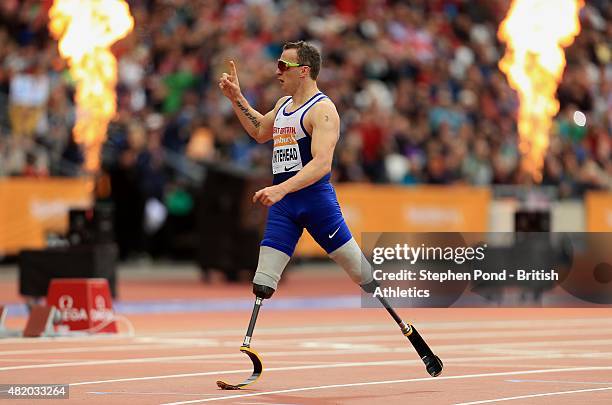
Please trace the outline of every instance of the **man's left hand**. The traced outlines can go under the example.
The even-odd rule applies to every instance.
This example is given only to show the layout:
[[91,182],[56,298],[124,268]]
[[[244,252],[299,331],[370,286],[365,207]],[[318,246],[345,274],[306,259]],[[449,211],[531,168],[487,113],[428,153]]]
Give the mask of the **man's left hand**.
[[270,186],[260,190],[255,193],[252,199],[253,203],[260,202],[264,205],[269,207],[282,199],[287,193],[281,185]]

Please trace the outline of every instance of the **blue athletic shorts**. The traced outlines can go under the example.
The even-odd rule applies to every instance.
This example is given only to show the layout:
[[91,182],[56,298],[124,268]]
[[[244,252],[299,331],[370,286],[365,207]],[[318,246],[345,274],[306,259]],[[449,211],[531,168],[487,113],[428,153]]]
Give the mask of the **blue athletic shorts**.
[[350,240],[352,236],[344,220],[333,186],[328,182],[316,184],[301,190],[288,194],[280,201],[270,207],[265,231],[261,246],[267,246],[281,251],[289,256],[293,255],[295,248],[304,228],[310,233],[313,238],[327,253],[331,253]]

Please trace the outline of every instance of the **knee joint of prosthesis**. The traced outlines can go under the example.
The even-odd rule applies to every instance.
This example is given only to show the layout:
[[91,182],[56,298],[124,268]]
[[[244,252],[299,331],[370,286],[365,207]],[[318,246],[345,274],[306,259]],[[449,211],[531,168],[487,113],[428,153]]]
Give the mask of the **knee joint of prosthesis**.
[[267,299],[271,297],[275,293],[275,289],[271,288],[271,287],[259,284],[253,283],[253,293],[258,297],[263,299]]

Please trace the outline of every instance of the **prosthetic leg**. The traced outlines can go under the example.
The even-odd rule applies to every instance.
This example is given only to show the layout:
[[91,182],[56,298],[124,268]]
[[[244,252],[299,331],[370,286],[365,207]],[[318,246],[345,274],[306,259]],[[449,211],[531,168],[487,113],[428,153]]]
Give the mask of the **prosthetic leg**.
[[[430,348],[418,332],[414,326],[403,321],[395,311],[389,304],[386,299],[382,297],[377,297],[383,306],[392,317],[401,329],[402,334],[407,337],[426,367],[427,372],[433,377],[439,376],[442,372],[443,368],[443,364],[440,358],[432,352]],[[377,281],[372,281],[369,283],[361,286],[364,291],[368,293],[373,293],[378,285]]]
[[[373,278],[371,266],[363,254],[355,240],[351,240],[328,256],[341,266],[354,282],[356,282],[366,293],[373,294],[378,284]],[[409,340],[426,366],[427,372],[433,377],[440,375],[443,368],[443,364],[439,357],[435,355],[413,325],[405,322],[401,319],[385,298],[378,297],[379,301],[399,326],[402,332]]]
[[253,366],[253,371],[250,377],[238,384],[230,384],[221,380],[216,381],[218,387],[224,390],[238,390],[255,382],[261,375],[263,371],[263,365],[260,357],[257,352],[250,347],[251,340],[258,314],[263,300],[271,297],[275,290],[267,286],[257,284],[253,284],[253,292],[256,296],[254,307],[252,313],[245,337],[241,346],[240,351],[246,354],[252,362]]

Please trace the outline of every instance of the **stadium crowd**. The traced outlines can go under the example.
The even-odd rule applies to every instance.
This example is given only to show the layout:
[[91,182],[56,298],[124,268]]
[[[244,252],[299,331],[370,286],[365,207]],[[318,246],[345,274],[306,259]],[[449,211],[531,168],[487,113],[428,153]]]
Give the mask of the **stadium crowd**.
[[[228,0],[128,0],[136,29],[112,48],[119,61],[117,94],[118,114],[109,127],[103,162],[107,172],[133,173],[135,183],[146,196],[162,196],[173,183],[177,165],[168,164],[178,156],[194,162],[224,162],[247,168],[269,170],[271,146],[257,144],[246,135],[215,83],[231,58],[236,61],[244,96],[261,112],[269,111],[281,94],[275,78],[275,63],[285,40],[309,39],[322,49],[324,64],[318,85],[337,105],[341,119],[341,131],[333,177],[336,182],[420,183],[493,185],[524,184],[532,181],[519,170],[516,121],[518,99],[496,64],[505,52],[495,33],[509,6],[510,0],[320,0],[316,1]],[[75,121],[74,86],[47,28],[50,0],[3,0],[0,4],[0,176],[76,176],[83,173],[83,153],[70,134]],[[580,15],[582,31],[566,54],[568,64],[558,91],[560,111],[554,121],[542,184],[558,186],[560,197],[580,197],[586,189],[612,189],[612,1],[588,0]],[[586,114],[586,126],[578,126],[574,118],[576,110]]]

